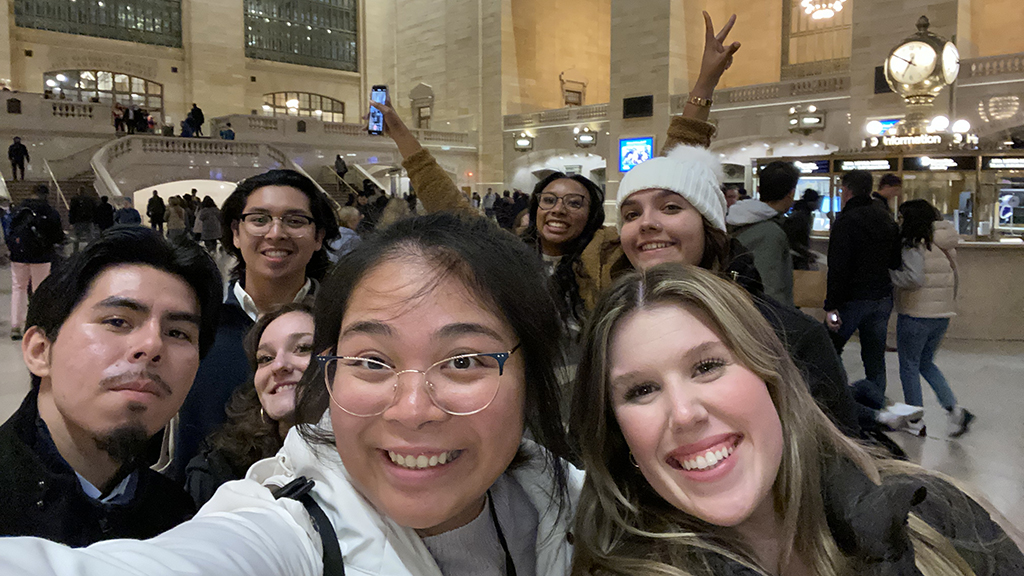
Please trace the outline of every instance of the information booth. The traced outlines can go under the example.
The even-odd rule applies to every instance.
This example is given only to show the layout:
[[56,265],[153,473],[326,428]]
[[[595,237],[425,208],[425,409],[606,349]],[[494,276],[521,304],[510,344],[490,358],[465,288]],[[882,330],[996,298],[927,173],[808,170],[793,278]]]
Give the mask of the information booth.
[[872,174],[875,190],[883,174],[896,174],[903,179],[902,195],[891,203],[894,213],[900,202],[918,198],[927,200],[939,210],[944,218],[954,223],[959,233],[971,240],[1016,243],[1024,236],[1024,150],[1008,150],[990,153],[970,151],[920,153],[916,152],[893,152],[885,156],[875,153],[853,154],[792,158],[764,158],[754,161],[754,192],[758,187],[757,173],[772,161],[791,161],[801,172],[796,194],[798,199],[807,188],[813,188],[822,195],[822,202],[815,214],[814,232],[827,232],[841,208],[840,185],[843,174],[853,170],[863,170]]

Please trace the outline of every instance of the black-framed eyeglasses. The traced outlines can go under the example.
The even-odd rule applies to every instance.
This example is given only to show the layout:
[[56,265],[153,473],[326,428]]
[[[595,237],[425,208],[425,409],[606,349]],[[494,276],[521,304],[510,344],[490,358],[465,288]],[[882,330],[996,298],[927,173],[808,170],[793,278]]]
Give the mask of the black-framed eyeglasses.
[[288,235],[294,237],[302,237],[316,224],[313,217],[301,214],[287,214],[283,216],[275,216],[266,213],[256,212],[241,214],[241,222],[249,233],[255,236],[264,236],[269,233],[275,220],[279,222]]
[[571,193],[560,197],[552,193],[541,193],[538,204],[541,209],[548,210],[553,209],[560,200],[567,209],[575,211],[581,210],[586,207],[587,198],[579,194]]
[[346,413],[359,417],[379,416],[395,403],[399,395],[400,376],[412,373],[425,375],[423,383],[433,403],[444,412],[456,416],[476,414],[487,408],[497,395],[505,362],[521,346],[517,345],[508,352],[461,354],[438,361],[425,370],[406,369],[400,371],[378,359],[370,358],[327,355],[315,356],[323,371],[326,387],[333,403]]

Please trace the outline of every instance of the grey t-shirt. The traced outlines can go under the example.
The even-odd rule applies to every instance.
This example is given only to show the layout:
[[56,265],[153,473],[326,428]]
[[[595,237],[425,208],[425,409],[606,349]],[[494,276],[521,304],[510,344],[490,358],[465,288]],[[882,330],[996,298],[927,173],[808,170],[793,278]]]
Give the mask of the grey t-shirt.
[[[505,553],[501,546],[489,506],[485,503],[483,510],[474,520],[462,527],[434,536],[422,538],[424,543],[444,576],[510,576],[505,573]],[[536,566],[536,543],[539,514],[518,482],[503,474],[491,488],[490,493],[501,529],[505,537],[518,576],[535,576]]]

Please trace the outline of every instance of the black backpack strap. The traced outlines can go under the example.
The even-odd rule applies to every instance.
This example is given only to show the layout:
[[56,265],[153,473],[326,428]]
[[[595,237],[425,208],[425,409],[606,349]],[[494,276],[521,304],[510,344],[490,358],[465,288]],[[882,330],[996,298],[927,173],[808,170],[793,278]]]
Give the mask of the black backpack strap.
[[322,544],[324,569],[323,576],[345,576],[344,562],[337,536],[333,526],[323,510],[310,494],[315,482],[304,477],[300,477],[284,486],[274,489],[272,493],[275,499],[286,498],[294,499],[302,503],[313,522],[314,527],[320,535]]

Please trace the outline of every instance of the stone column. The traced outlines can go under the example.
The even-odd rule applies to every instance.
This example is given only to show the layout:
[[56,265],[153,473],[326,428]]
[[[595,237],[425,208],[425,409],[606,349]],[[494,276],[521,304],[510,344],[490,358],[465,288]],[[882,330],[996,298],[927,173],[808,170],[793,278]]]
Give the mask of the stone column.
[[185,59],[185,102],[182,110],[170,111],[175,118],[184,118],[194,101],[202,108],[207,121],[203,128],[205,134],[209,135],[210,126],[209,120],[216,116],[237,113],[241,103],[245,103],[246,87],[250,80],[246,70],[243,0],[220,0],[213,2],[198,0],[185,0],[182,4],[182,36]]
[[[666,140],[666,131],[670,121],[670,101],[672,94],[687,93],[690,73],[687,61],[688,44],[686,36],[686,18],[700,17],[700,11],[684,10],[689,3],[682,0],[645,0],[643,10],[638,10],[636,0],[611,0],[611,34],[609,134],[605,136],[608,148],[606,210],[608,223],[615,223],[617,216],[614,211],[615,197],[622,174],[619,170],[619,156],[618,143],[620,138],[654,136],[656,154]],[[654,115],[646,118],[623,119],[623,98],[653,95]]]
[[[13,1],[7,0],[0,9],[0,79],[7,79],[13,81],[12,72],[12,54],[11,29],[14,25]],[[18,85],[17,89],[24,89]],[[16,87],[11,86],[12,90]]]
[[[864,128],[869,118],[902,116],[906,111],[902,98],[895,93],[874,94],[875,68],[882,65],[891,50],[904,39],[916,33],[916,21],[924,14],[930,19],[930,31],[949,40],[960,32],[958,42],[970,51],[969,20],[966,27],[960,27],[961,3],[969,9],[969,0],[905,0],[898,2],[887,0],[856,0],[853,4],[853,18],[850,103],[851,119],[849,145],[859,149],[865,134]],[[935,101],[935,114],[949,114],[950,91],[948,87]]]

